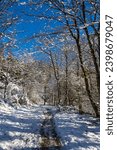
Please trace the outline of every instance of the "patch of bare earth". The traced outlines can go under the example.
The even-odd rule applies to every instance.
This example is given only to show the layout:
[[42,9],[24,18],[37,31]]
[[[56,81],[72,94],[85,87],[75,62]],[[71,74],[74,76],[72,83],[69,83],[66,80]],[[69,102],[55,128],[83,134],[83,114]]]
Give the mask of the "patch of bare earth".
[[41,137],[39,141],[40,146],[41,146],[40,150],[60,150],[62,145],[60,140],[56,132],[54,120],[53,115],[51,112],[51,110],[47,109],[44,113],[44,118],[40,131]]

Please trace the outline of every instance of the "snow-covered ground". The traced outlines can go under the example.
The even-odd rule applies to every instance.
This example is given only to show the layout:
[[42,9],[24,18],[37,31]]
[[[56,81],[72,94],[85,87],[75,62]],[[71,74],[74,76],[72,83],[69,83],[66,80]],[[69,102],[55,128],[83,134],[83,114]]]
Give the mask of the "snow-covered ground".
[[63,148],[61,149],[64,150],[99,150],[100,144],[100,129],[99,120],[88,115],[80,115],[76,112],[64,111],[55,114],[55,123],[57,127],[57,131],[59,136],[62,141]]
[[0,104],[0,150],[21,150],[19,149],[26,150],[30,150],[34,148],[38,148],[39,146],[39,131],[41,124],[41,117],[43,114],[43,110],[42,112],[41,107],[36,106],[30,107],[25,108],[25,107],[14,109],[16,108],[11,107],[6,104]]
[[83,115],[79,115],[78,113],[70,111],[57,111],[56,107],[33,105],[35,106],[22,107],[14,108],[9,105],[4,103],[0,101],[0,150],[39,150],[40,144],[39,139],[40,141],[40,131],[42,128],[42,124],[45,118],[43,112],[48,111],[50,111],[53,115],[53,120],[54,118],[56,132],[60,138],[62,145],[62,146],[61,150],[99,150],[99,121],[96,119],[90,116]]

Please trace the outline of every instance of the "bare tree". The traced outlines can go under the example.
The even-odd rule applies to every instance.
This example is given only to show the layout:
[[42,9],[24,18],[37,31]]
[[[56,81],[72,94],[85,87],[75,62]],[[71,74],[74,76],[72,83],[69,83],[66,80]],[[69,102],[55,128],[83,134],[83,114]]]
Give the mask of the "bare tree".
[[[52,48],[49,48],[53,45],[51,44],[54,44],[52,39],[49,39],[49,36],[47,40],[47,38],[44,38],[44,41],[43,41],[46,46],[46,50],[45,47],[43,50],[43,48],[38,46],[38,50],[41,51],[49,56],[51,63],[52,68],[56,82],[57,88],[57,96],[58,100],[57,104],[61,103],[60,102],[60,94],[61,96],[60,88],[60,84],[59,79],[60,81],[59,74],[59,65],[57,63],[57,57],[56,53],[53,53]],[[42,40],[41,41],[42,43]]]
[[[100,75],[99,68],[99,60],[99,56],[97,57],[96,49],[94,45],[94,41],[93,43],[91,37],[92,34],[96,36],[97,36],[97,40],[98,50],[99,52],[99,1],[97,0],[89,0],[86,2],[83,0],[74,0],[68,1],[60,0],[62,1],[56,0],[57,1],[52,0],[46,1],[47,0],[43,0],[39,1],[32,1],[28,3],[29,8],[31,8],[32,12],[25,12],[26,15],[33,17],[33,16],[38,18],[36,19],[46,19],[47,22],[48,20],[49,26],[47,29],[45,26],[45,32],[41,33],[43,32],[34,35],[33,38],[37,38],[40,37],[42,38],[46,36],[57,37],[61,35],[66,34],[70,36],[75,42],[76,47],[78,55],[78,59],[80,63],[80,67],[82,71],[87,95],[94,110],[97,117],[99,116],[98,106],[97,105],[94,100],[92,96],[92,93],[90,87],[89,81],[85,64],[84,63],[84,56],[82,46],[83,43],[81,42],[82,36],[86,36],[86,41],[88,45],[91,57],[93,64],[94,69],[95,67],[96,80],[98,92],[99,92]],[[50,56],[51,61],[53,68],[58,88],[58,98],[60,97],[59,90],[60,88],[59,83],[59,79],[58,66],[57,66],[51,49],[48,52],[44,50],[44,52]],[[68,71],[67,67],[66,68],[66,98],[68,93],[67,89],[68,83],[67,79]],[[67,66],[68,62],[67,53],[65,53],[66,65]],[[56,24],[53,28],[52,24],[54,23]],[[45,11],[42,11],[44,7]],[[34,12],[37,11],[36,13]],[[46,47],[47,49],[47,44]]]

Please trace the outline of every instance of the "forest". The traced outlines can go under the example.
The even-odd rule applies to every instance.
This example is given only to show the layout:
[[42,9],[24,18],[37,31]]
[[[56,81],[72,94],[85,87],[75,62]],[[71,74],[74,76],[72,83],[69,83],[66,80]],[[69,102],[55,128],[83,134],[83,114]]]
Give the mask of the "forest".
[[76,110],[81,114],[89,114],[98,118],[100,117],[100,4],[99,0],[0,0],[0,100],[1,100],[13,107],[22,106],[23,108],[25,104],[27,106],[44,105],[41,107],[54,106],[60,109],[74,108]]
[[99,150],[100,123],[100,0],[0,0],[0,150]]

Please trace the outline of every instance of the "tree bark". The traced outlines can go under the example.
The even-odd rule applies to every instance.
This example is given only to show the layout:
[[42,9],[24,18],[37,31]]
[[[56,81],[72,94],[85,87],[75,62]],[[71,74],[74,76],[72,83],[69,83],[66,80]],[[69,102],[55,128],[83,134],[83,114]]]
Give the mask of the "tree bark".
[[76,39],[77,48],[79,55],[79,59],[81,64],[81,68],[83,73],[85,84],[87,94],[93,108],[95,112],[96,117],[99,117],[100,116],[98,110],[98,108],[94,102],[92,97],[91,94],[89,85],[87,77],[86,72],[84,68],[82,57],[81,47],[79,41],[79,36],[78,34],[78,39]]
[[56,71],[56,67],[53,59],[52,52],[50,50],[50,54],[51,62],[53,67],[55,79],[56,79],[57,87],[57,94],[58,100],[57,105],[60,104],[60,96],[61,94],[60,89],[60,85],[58,75],[58,71]]
[[[97,61],[96,54],[95,56],[95,51],[90,40],[90,35],[88,31],[88,30],[87,26],[85,29],[84,27],[84,30],[86,34],[87,39],[91,53],[93,59],[94,67],[95,65],[96,75],[97,87],[99,94],[100,92],[100,74],[99,67]],[[88,23],[86,21],[85,7],[85,2],[83,1],[82,5],[82,9],[84,24]]]

